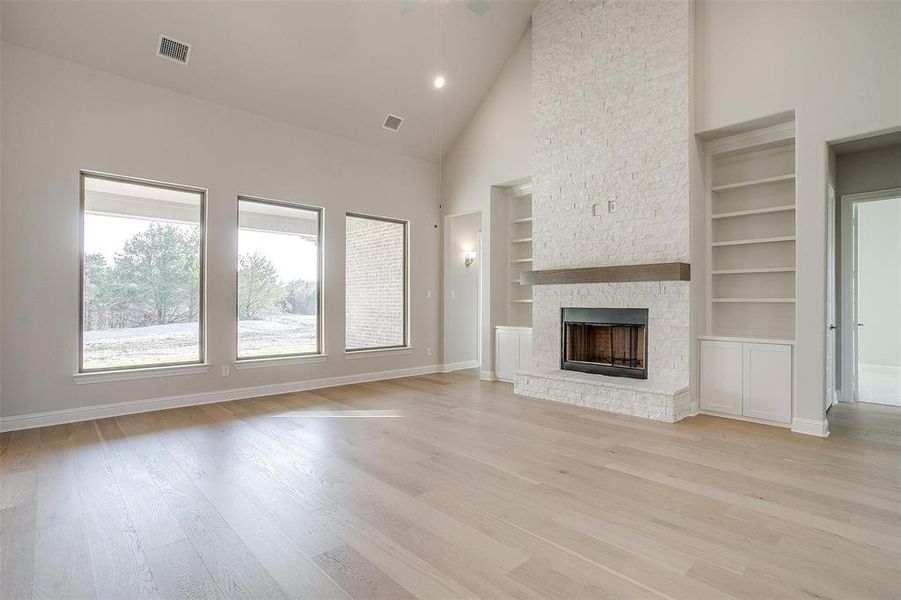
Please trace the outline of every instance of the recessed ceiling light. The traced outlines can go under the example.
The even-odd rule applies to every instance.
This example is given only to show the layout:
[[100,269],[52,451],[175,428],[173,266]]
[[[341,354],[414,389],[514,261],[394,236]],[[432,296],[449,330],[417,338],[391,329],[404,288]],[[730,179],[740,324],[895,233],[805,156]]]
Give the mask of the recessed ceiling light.
[[443,76],[437,76],[434,80],[434,84],[435,88],[439,89],[443,88],[445,84],[445,80]]

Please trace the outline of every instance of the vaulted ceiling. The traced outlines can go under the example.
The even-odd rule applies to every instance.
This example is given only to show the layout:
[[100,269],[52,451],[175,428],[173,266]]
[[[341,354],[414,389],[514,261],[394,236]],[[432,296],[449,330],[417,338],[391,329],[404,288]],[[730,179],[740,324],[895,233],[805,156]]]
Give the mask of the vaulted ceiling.
[[[451,143],[465,125],[529,25],[535,1],[496,0],[464,2],[442,0],[250,2],[6,1],[2,2],[2,36],[5,41],[186,94],[409,155],[432,160]],[[155,56],[160,33],[193,45],[188,65],[182,65]],[[389,112],[407,119],[396,134],[380,127]],[[438,73],[448,80],[444,89],[436,90],[431,82]]]

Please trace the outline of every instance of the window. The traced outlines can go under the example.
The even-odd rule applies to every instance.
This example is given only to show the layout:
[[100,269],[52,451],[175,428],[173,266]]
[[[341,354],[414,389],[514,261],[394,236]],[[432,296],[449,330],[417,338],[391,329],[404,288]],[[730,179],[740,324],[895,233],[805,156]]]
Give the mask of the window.
[[319,353],[321,349],[320,291],[321,269],[321,209],[280,202],[242,197],[238,199],[238,253],[237,316],[238,322],[237,359],[275,358]]
[[407,257],[407,223],[403,221],[352,214],[347,214],[346,219],[346,320],[345,347],[347,351],[381,349],[403,347],[407,342],[407,309],[406,305]]
[[197,189],[87,173],[82,173],[81,323],[79,371],[83,372],[198,363],[203,361],[205,192]]

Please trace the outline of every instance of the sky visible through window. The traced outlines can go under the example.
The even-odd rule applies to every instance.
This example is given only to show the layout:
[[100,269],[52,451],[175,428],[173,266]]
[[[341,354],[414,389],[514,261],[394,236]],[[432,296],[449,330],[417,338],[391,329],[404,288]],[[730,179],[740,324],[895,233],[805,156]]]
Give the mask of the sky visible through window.
[[[301,279],[307,281],[316,281],[318,276],[316,243],[294,235],[245,230],[241,232],[241,253],[260,252],[267,256],[283,279],[289,280]],[[150,221],[143,219],[86,214],[85,219],[85,254],[101,253],[109,265],[113,264],[116,253],[121,251],[126,241],[149,226]]]

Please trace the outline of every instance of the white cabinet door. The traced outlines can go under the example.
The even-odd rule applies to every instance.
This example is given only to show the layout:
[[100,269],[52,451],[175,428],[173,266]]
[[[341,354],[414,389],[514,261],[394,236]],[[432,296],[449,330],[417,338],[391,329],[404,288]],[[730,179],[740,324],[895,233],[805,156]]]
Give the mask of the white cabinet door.
[[532,332],[524,331],[519,333],[518,348],[518,354],[517,369],[529,369],[533,367],[532,356]]
[[496,378],[505,381],[512,381],[517,366],[518,354],[518,339],[519,335],[514,331],[497,329],[496,334],[496,345],[495,374]]
[[700,393],[699,402],[701,410],[737,415],[742,415],[742,344],[737,342],[702,340],[700,344]]
[[786,423],[791,421],[792,407],[792,356],[791,347],[786,345],[770,344],[746,343],[743,350],[744,375],[743,390],[743,415],[750,417]]

